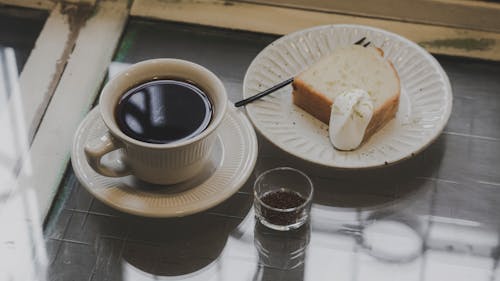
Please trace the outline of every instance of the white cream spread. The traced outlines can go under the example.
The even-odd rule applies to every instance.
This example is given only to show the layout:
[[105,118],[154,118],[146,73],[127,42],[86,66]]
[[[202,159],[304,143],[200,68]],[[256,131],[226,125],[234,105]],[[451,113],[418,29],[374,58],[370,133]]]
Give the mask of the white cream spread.
[[355,149],[361,144],[367,127],[373,115],[373,101],[367,92],[362,89],[350,89],[352,90],[347,90],[338,95],[333,102],[329,126],[329,133],[330,139],[335,148],[339,150],[351,150]]

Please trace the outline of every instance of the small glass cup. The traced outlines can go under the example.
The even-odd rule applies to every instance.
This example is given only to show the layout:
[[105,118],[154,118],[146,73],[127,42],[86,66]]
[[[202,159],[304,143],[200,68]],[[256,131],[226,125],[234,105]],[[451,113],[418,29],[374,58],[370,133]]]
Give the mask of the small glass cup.
[[272,229],[283,231],[299,228],[309,219],[311,205],[313,194],[313,185],[309,177],[302,172],[296,169],[288,167],[279,167],[267,171],[261,174],[257,179],[254,185],[254,205],[256,218],[264,225]]

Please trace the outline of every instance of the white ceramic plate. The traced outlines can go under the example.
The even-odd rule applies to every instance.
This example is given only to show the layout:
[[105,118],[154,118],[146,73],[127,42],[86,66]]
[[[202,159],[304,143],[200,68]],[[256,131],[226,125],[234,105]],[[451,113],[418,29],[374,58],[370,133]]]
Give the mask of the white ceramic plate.
[[414,43],[396,34],[370,27],[355,25],[328,25],[299,31],[285,36],[272,43],[257,55],[248,69],[244,81],[244,98],[249,97],[280,82],[296,75],[338,47],[352,44],[363,37],[384,51],[385,55],[394,65],[401,79],[401,94],[399,110],[396,118],[373,136],[357,150],[349,152],[338,151],[333,148],[328,137],[328,126],[319,121],[293,104],[291,96],[292,88],[288,86],[264,98],[246,106],[249,117],[255,126],[266,138],[285,151],[308,161],[327,166],[339,168],[369,168],[396,162],[412,156],[423,149],[439,136],[450,116],[452,105],[452,93],[448,77],[437,61],[426,51]]
[[[98,108],[93,109],[82,122],[75,135],[72,153],[72,163],[75,174],[84,187],[99,200],[112,207],[127,213],[150,217],[180,217],[203,211],[220,203],[236,192],[246,181],[254,168],[258,151],[256,135],[251,124],[242,112],[234,110],[232,104],[218,130],[218,138],[212,153],[211,161],[199,175],[193,179],[183,183],[168,186],[154,185],[142,182],[132,176],[113,178],[103,176],[94,171],[87,163],[83,149],[87,142],[100,136],[105,132],[106,128],[99,115]],[[118,155],[111,153],[108,157],[112,158]]]

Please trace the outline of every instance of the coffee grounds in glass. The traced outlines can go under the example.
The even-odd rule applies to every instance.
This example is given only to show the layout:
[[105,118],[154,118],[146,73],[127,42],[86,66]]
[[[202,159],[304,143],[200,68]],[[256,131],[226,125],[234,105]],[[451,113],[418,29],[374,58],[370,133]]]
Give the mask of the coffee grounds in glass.
[[[285,189],[281,189],[279,190],[273,191],[265,193],[260,199],[263,203],[271,207],[278,209],[292,209],[301,206],[307,200],[296,192]],[[262,207],[261,212],[262,216],[270,223],[277,225],[290,225],[296,223],[302,216],[303,209],[286,211],[277,211]]]

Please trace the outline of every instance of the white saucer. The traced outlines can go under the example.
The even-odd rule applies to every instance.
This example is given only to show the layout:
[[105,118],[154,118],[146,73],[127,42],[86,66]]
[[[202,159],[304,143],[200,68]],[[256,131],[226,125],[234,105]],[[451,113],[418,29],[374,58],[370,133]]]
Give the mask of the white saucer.
[[[203,211],[221,203],[237,191],[247,180],[254,168],[257,156],[257,140],[254,129],[244,114],[229,105],[226,116],[219,128],[217,141],[213,150],[211,161],[200,175],[184,183],[166,186],[156,185],[145,183],[132,176],[113,178],[103,176],[94,171],[87,163],[84,153],[83,148],[87,141],[100,137],[105,132],[106,128],[99,115],[97,107],[92,110],[81,123],[75,135],[71,160],[75,174],[81,183],[91,194],[104,203],[123,212],[150,217],[180,217]],[[110,153],[108,157],[116,157],[116,153]]]
[[452,91],[448,77],[438,62],[426,51],[416,44],[396,34],[376,28],[358,25],[329,25],[303,30],[284,36],[272,43],[259,53],[248,68],[244,81],[244,98],[251,96],[280,82],[296,75],[339,47],[352,44],[363,37],[384,51],[384,56],[392,61],[399,75],[401,83],[401,95],[399,109],[396,117],[359,148],[353,151],[343,152],[335,150],[331,144],[328,135],[328,126],[324,124],[296,106],[292,102],[292,87],[288,86],[246,106],[249,118],[255,126],[266,138],[285,151],[298,157],[314,163],[330,167],[351,169],[370,168],[395,163],[410,157],[421,151],[436,139],[444,128],[450,116],[452,107]]

